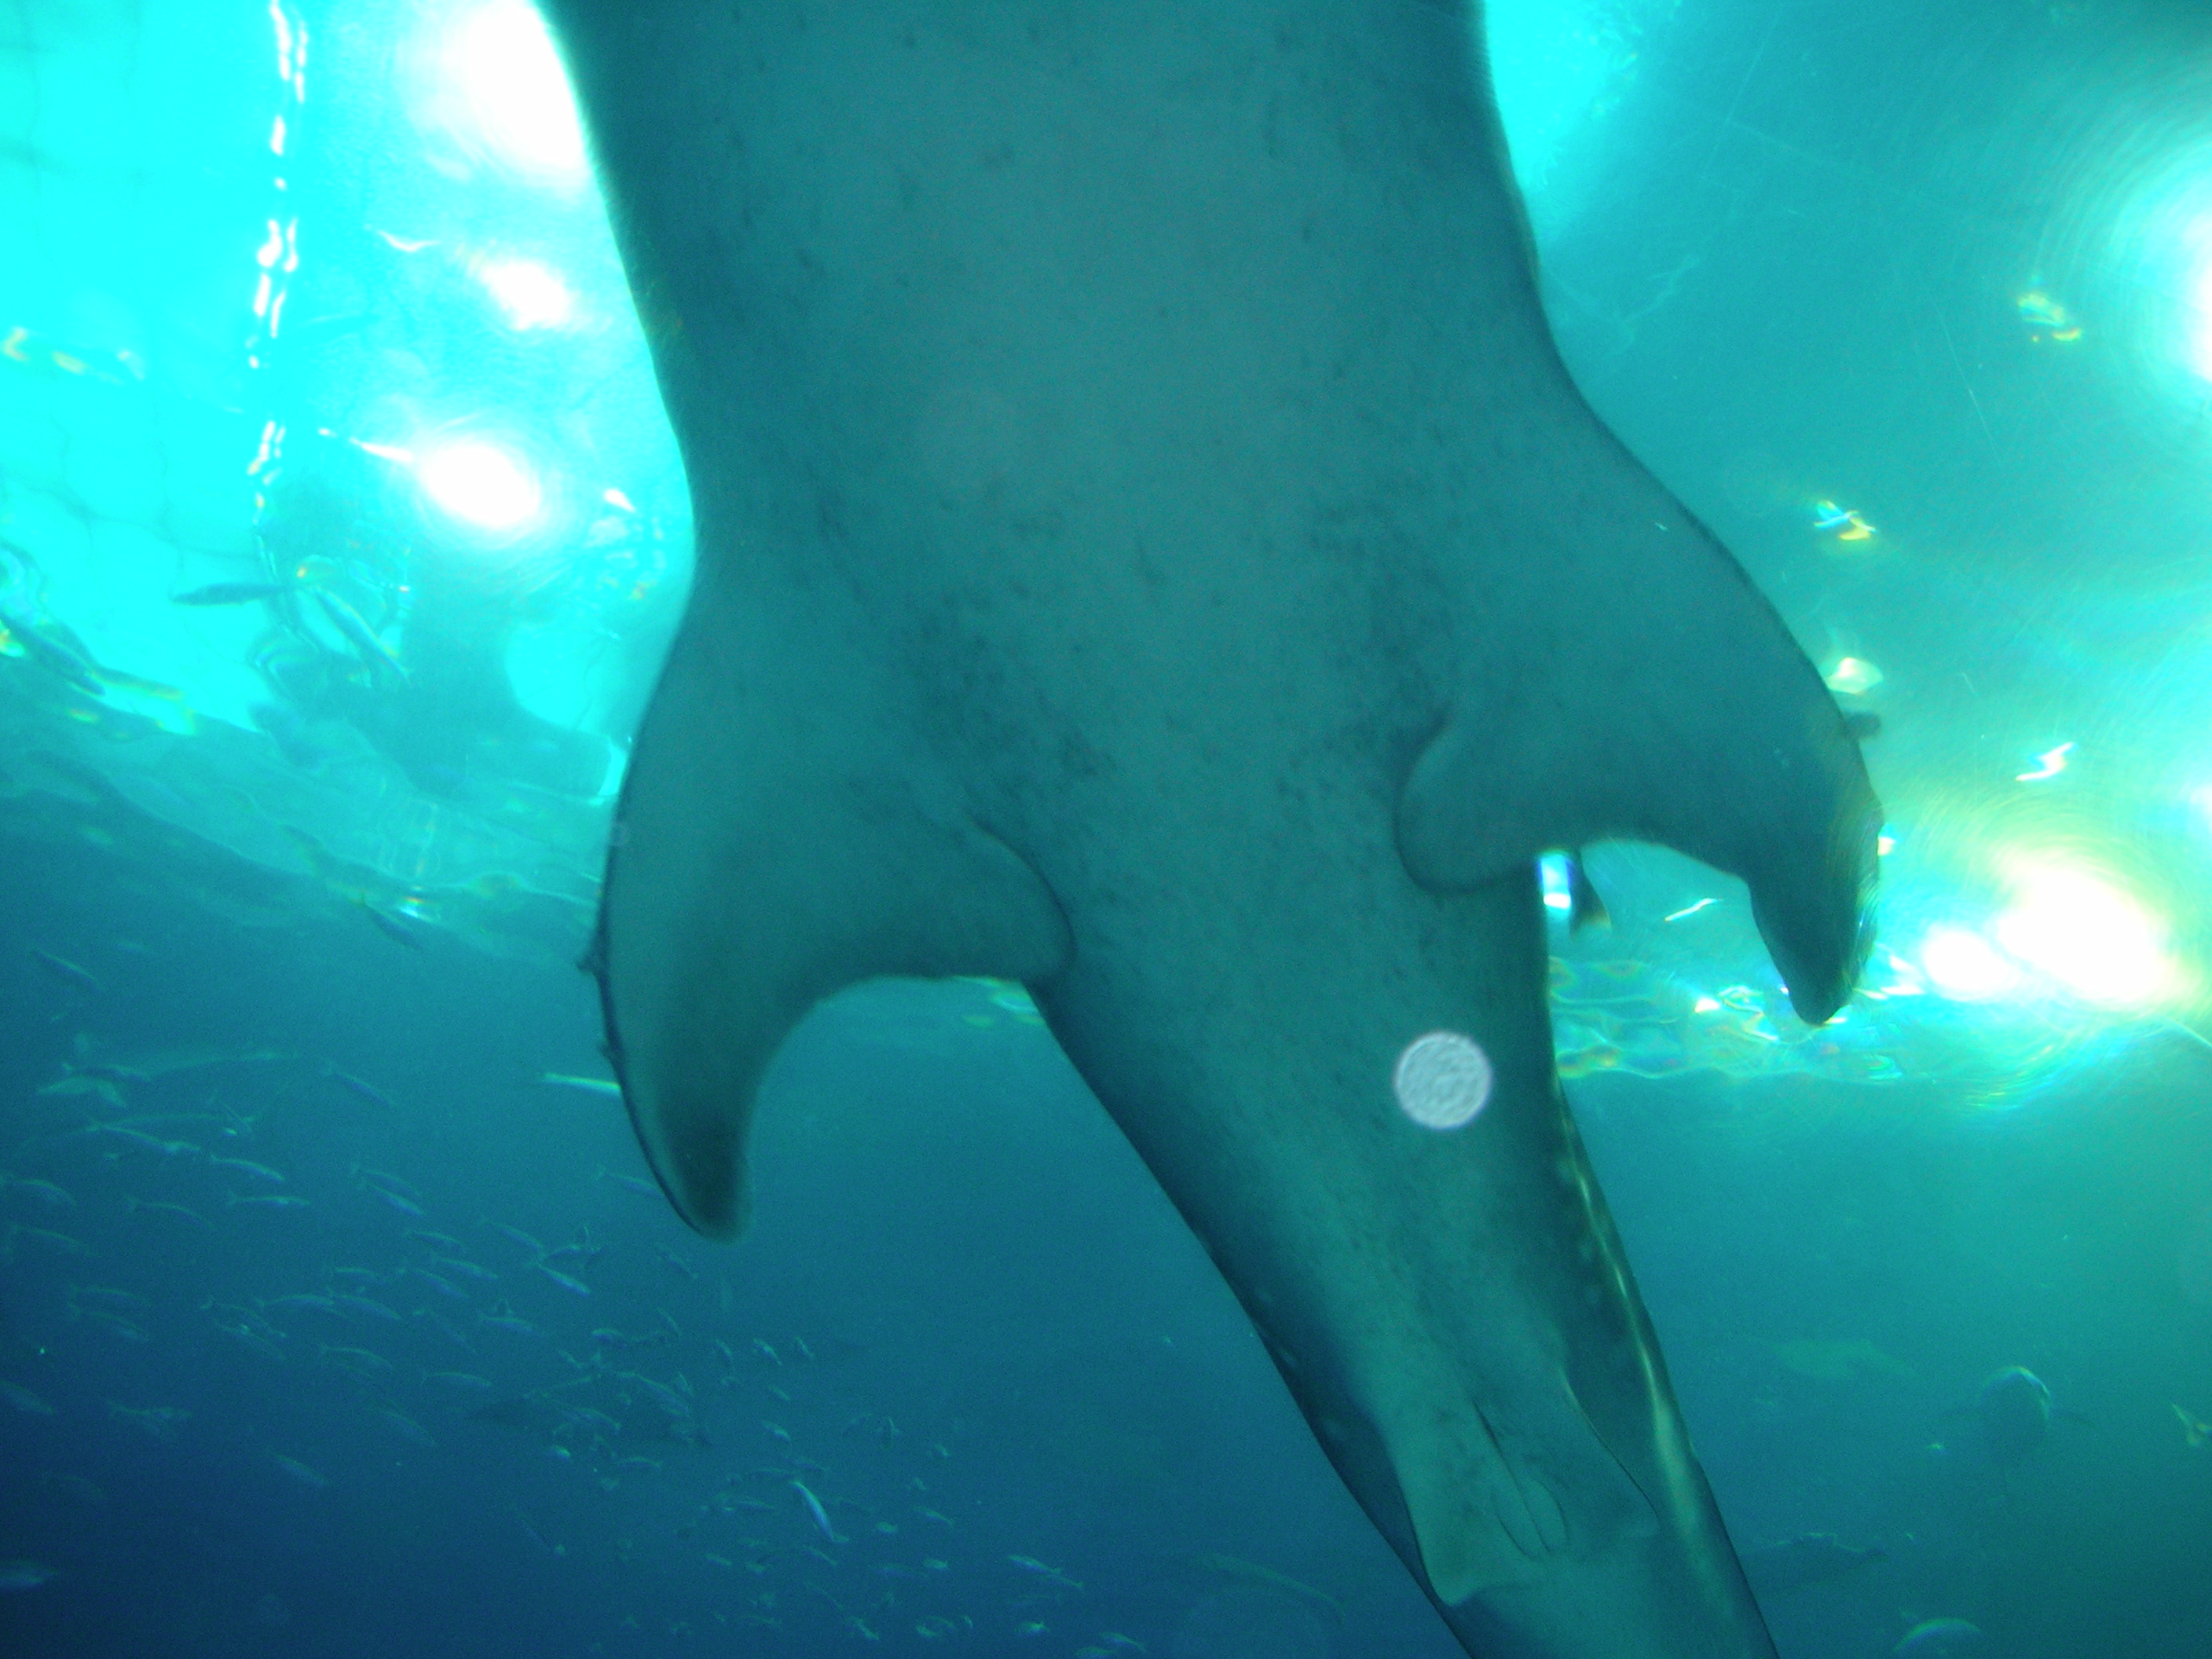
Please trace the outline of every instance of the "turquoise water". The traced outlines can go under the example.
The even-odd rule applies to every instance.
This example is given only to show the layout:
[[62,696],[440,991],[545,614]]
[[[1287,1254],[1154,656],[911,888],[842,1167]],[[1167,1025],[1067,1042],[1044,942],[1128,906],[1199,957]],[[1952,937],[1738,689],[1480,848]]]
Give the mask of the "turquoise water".
[[[780,1065],[762,1114],[757,1228],[732,1250],[695,1242],[665,1211],[611,1096],[582,953],[625,750],[686,595],[689,507],[639,326],[550,48],[520,5],[26,4],[0,14],[0,761],[8,860],[0,1443],[0,1638],[25,1653],[946,1651],[1325,1656],[1455,1650],[1328,1470],[1213,1271],[1011,986],[870,986],[817,1014]],[[1492,53],[1561,348],[1600,413],[1738,556],[1855,715],[1887,812],[1881,930],[1860,995],[1826,1028],[1794,1020],[1734,883],[1653,848],[1590,850],[1610,923],[1571,934],[1555,867],[1553,993],[1560,1065],[1737,1545],[1826,1534],[1872,1557],[1765,1600],[1792,1659],[1936,1650],[1954,1618],[2002,1656],[2187,1655],[2212,1631],[2212,1057],[2205,1050],[2212,831],[2205,558],[2212,520],[2212,38],[2187,6],[1764,7],[1682,3],[1495,9]],[[2041,1378],[2056,1413],[2015,1455],[1971,1408],[2006,1367]]]

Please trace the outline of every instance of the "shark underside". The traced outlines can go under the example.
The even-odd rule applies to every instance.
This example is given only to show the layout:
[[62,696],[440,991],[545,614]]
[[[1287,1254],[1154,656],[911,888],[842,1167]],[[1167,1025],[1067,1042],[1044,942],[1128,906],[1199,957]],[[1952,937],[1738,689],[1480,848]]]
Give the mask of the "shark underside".
[[[1800,1012],[1826,1018],[1856,972],[1879,817],[1855,744],[1817,675],[1729,556],[1588,410],[1552,344],[1471,12],[1425,0],[557,0],[552,4],[694,495],[699,556],[690,607],[636,743],[618,817],[595,959],[624,1096],[654,1171],[692,1226],[726,1237],[745,1219],[745,1133],[760,1078],[787,1031],[823,996],[874,975],[994,975],[1027,984],[1060,1044],[1219,1263],[1337,1469],[1470,1652],[1491,1659],[1741,1659],[1773,1651],[1685,1434],[1650,1329],[1553,1071],[1537,854],[1613,836],[1660,841],[1741,877]],[[1393,1077],[1409,1043],[1438,1031],[1478,1044],[1493,1078],[1487,1106],[1458,1127],[1426,1127],[1401,1109]]]

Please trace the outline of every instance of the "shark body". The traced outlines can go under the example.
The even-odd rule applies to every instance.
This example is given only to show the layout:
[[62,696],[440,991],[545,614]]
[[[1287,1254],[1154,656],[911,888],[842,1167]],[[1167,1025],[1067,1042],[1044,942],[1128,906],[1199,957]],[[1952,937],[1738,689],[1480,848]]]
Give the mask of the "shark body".
[[[1553,1071],[1536,854],[1611,835],[1662,841],[1741,876],[1801,1013],[1825,1019],[1856,974],[1879,817],[1854,744],[1816,674],[1725,552],[1591,414],[1552,344],[1471,12],[1427,0],[557,0],[552,4],[693,491],[699,555],[690,607],[633,751],[594,951],[620,1082],[653,1168],[688,1223],[722,1237],[745,1219],[744,1135],[758,1082],[786,1033],[823,996],[874,975],[993,975],[1027,983],[1058,1040],[1219,1264],[1336,1468],[1469,1651],[1486,1659],[1746,1659],[1773,1651],[1686,1437],[1658,1350]],[[1440,1131],[1401,1111],[1393,1075],[1410,1042],[1441,1030],[1479,1044],[1494,1079],[1481,1112]]]

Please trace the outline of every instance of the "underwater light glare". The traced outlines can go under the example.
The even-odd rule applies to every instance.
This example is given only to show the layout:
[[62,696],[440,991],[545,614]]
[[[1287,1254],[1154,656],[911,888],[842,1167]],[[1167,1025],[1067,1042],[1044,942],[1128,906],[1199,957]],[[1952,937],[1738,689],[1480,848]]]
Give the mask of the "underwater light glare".
[[2002,996],[2019,987],[2021,973],[1978,933],[1963,928],[1942,927],[1931,930],[1923,941],[1919,953],[1921,969],[1929,983],[1943,996],[1953,1001],[1982,1001]]
[[2013,902],[1998,919],[1994,932],[2003,950],[2063,985],[2085,1000],[2108,1006],[2142,1006],[2172,991],[2174,975],[2160,921],[2135,898],[2100,875],[2066,864],[2027,864],[2014,872]]
[[522,258],[485,260],[474,271],[510,327],[517,331],[562,327],[574,319],[576,297],[558,273],[540,262]]
[[2212,380],[2212,214],[2200,222],[2195,240],[2199,254],[2197,269],[2191,286],[2188,304],[2191,314],[2185,324],[2187,333],[2186,355],[2190,368],[2201,377]]
[[525,462],[501,447],[480,439],[462,440],[430,451],[416,464],[416,477],[428,497],[448,515],[479,530],[501,532],[520,530],[538,516],[543,507],[543,489]]
[[1435,1031],[1416,1038],[1401,1053],[1393,1072],[1393,1090],[1405,1115],[1425,1128],[1442,1131],[1458,1128],[1471,1121],[1488,1102],[1495,1079],[1492,1066],[1483,1048],[1472,1039],[1453,1031]]
[[557,183],[579,183],[589,176],[581,125],[565,72],[541,16],[526,0],[489,0],[463,15],[447,36],[441,56],[444,76],[453,97],[443,117],[449,125],[470,128],[459,136],[478,141],[486,150],[516,170]]

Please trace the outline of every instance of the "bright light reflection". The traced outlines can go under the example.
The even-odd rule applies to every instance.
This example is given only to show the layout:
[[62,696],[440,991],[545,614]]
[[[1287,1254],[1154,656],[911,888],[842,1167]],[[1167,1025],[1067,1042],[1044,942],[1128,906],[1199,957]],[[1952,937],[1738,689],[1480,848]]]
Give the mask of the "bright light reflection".
[[543,494],[538,481],[526,464],[504,449],[482,440],[463,440],[429,452],[416,467],[417,479],[430,499],[447,514],[477,529],[496,532],[514,531],[533,520],[543,508]]
[[560,328],[574,319],[576,298],[558,273],[538,261],[521,258],[488,260],[477,266],[476,274],[512,329]]
[[1548,908],[1563,913],[1570,912],[1572,908],[1571,880],[1566,858],[1563,854],[1546,854],[1539,860],[1539,872],[1543,903]]
[[516,169],[557,182],[579,182],[589,173],[580,124],[563,67],[540,15],[526,0],[490,0],[465,14],[446,38],[441,62],[453,102],[441,113],[448,126],[465,129],[459,136],[479,141],[491,154]]
[[2198,267],[2186,301],[2191,313],[2185,324],[2188,335],[2186,350],[2190,366],[2197,374],[2212,380],[2212,216],[2208,216],[2200,224],[2193,240],[2198,250]]
[[1929,981],[1947,999],[1957,1001],[1978,1001],[2002,996],[2019,986],[2020,971],[1978,934],[1962,928],[1943,927],[1930,930],[1921,947],[1919,966]]
[[2149,1002],[2171,988],[2174,975],[2160,921],[2132,896],[2101,877],[2072,866],[2025,866],[2015,877],[2014,901],[1998,919],[1994,930],[1997,943],[2014,957],[2045,973],[2087,1001],[2107,1006],[2136,1006]]
[[1495,1075],[1487,1054],[1474,1040],[1453,1031],[1435,1031],[1417,1038],[1402,1051],[1393,1070],[1393,1089],[1401,1109],[1413,1121],[1437,1132],[1455,1129],[1473,1121],[1490,1098]]

